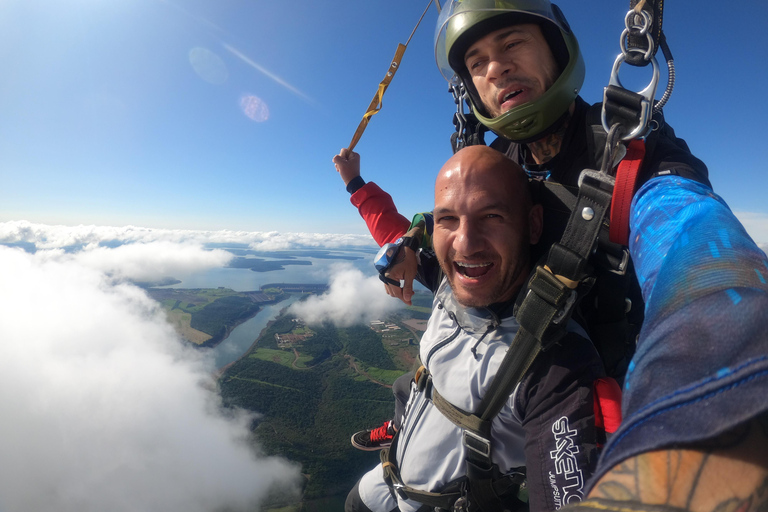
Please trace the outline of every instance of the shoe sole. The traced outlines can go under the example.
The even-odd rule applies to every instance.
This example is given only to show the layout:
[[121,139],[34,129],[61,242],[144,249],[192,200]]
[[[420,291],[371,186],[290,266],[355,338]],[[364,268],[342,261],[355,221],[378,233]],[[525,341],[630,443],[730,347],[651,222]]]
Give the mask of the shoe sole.
[[391,442],[386,445],[380,445],[375,447],[371,446],[367,446],[356,443],[354,439],[354,434],[351,438],[351,443],[353,447],[359,450],[364,451],[377,451],[391,446]]

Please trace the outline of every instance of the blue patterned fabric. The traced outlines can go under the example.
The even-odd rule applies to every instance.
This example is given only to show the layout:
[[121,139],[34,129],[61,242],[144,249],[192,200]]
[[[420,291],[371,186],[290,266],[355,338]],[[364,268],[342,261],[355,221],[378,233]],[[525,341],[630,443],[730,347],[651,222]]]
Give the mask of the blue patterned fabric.
[[638,453],[708,439],[726,431],[768,410],[768,259],[754,243],[722,199],[708,187],[684,178],[669,176],[650,180],[640,189],[633,200],[630,224],[630,250],[646,304],[645,319],[635,355],[626,378],[623,401],[624,421],[605,449],[594,481],[619,462]]

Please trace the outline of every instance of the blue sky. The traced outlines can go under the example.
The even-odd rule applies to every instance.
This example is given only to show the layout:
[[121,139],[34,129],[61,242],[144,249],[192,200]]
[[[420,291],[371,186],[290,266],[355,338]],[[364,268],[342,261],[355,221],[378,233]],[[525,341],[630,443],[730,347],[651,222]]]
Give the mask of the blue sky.
[[[330,160],[350,140],[399,43],[405,42],[428,1],[399,0],[383,3],[354,0],[271,2],[247,0],[67,0],[3,0],[0,9],[0,222],[24,220],[43,224],[135,226],[170,229],[231,230],[331,233],[366,233]],[[733,10],[709,1],[667,3],[664,26],[677,66],[677,86],[665,113],[670,123],[708,165],[714,187],[742,217],[758,242],[768,242],[768,215],[765,128],[768,106],[764,91],[768,58],[768,4],[752,0]],[[412,40],[399,71],[359,145],[365,176],[391,192],[405,215],[431,208],[433,176],[450,154],[453,102],[434,62],[433,35],[437,12],[433,5]],[[562,0],[560,4],[579,38],[588,68],[582,95],[590,102],[599,101],[615,58],[627,5],[623,2]],[[242,98],[250,98],[252,119],[246,115]],[[633,72],[621,77],[632,84]]]

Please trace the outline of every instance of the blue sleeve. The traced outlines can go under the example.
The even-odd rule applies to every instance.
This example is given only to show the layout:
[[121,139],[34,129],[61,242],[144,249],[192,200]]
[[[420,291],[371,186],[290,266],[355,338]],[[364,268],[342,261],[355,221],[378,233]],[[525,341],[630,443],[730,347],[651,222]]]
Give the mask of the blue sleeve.
[[768,410],[768,261],[721,198],[705,185],[680,177],[669,176],[650,180],[636,193],[632,206],[630,225],[630,250],[646,304],[645,319],[626,379],[622,406],[624,421],[604,450],[597,477],[629,456],[674,445],[688,444],[714,437]]

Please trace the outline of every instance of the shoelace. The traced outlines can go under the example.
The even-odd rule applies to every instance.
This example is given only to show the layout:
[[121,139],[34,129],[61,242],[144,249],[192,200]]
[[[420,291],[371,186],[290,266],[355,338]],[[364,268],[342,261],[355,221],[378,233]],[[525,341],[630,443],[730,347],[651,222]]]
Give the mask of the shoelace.
[[391,439],[393,436],[389,434],[388,430],[390,422],[386,422],[385,424],[380,427],[372,430],[370,434],[370,439],[375,442]]

